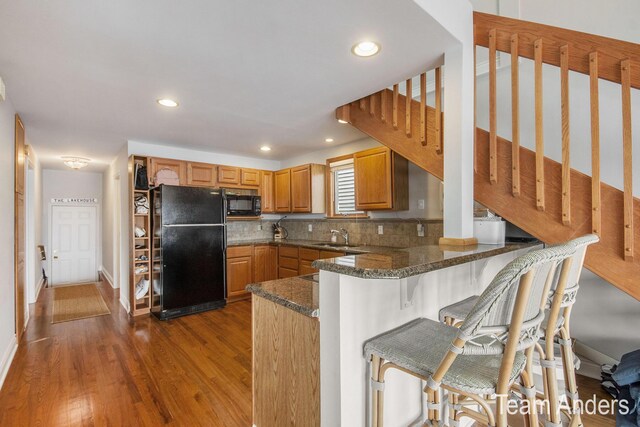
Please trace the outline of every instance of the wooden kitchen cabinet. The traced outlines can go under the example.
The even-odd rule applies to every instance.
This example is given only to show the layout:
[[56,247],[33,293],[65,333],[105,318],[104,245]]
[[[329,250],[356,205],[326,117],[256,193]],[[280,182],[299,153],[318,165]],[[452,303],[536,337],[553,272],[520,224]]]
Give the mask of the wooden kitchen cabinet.
[[254,281],[253,277],[254,273],[253,262],[253,246],[235,246],[227,248],[226,276],[227,274],[227,298],[230,302],[241,299],[247,298],[251,295],[245,289],[246,286]]
[[280,246],[278,253],[278,278],[294,277],[299,275],[299,248],[291,246]]
[[260,186],[260,171],[256,169],[242,168],[241,171],[241,178],[240,182],[242,185],[253,186]]
[[259,190],[261,198],[262,210],[263,213],[275,213],[274,198],[274,173],[271,171],[260,171],[260,190]]
[[270,280],[274,280],[278,278],[278,273],[277,269],[278,265],[278,250],[275,246],[265,245],[254,246],[254,282],[261,282]]
[[319,254],[318,260],[319,259],[325,259],[339,257],[343,256],[346,254],[343,252],[337,251],[333,251],[321,250]]
[[311,266],[312,262],[320,258],[320,251],[315,249],[303,248],[299,248],[299,274],[302,275],[311,274],[319,271]]
[[228,166],[224,166],[220,165],[218,168],[218,183],[223,184],[232,184],[236,185],[240,184],[241,174],[241,168],[237,167]]
[[170,159],[154,158],[149,159],[150,169],[149,177],[150,179],[150,184],[156,185],[156,176],[158,172],[164,169],[168,169],[174,172],[178,175],[179,179],[179,185],[187,185],[187,180],[186,163],[183,161]]
[[325,213],[325,172],[326,166],[317,164],[308,164],[278,171],[274,174],[275,188],[274,194],[275,204],[275,212],[314,213]]
[[274,200],[275,212],[291,212],[291,168],[274,172]]
[[385,146],[354,153],[355,188],[356,209],[365,211],[370,210],[405,210],[409,209],[408,184],[408,161]]
[[192,162],[187,162],[187,185],[192,186],[197,186],[214,187],[216,184],[216,166],[211,164]]

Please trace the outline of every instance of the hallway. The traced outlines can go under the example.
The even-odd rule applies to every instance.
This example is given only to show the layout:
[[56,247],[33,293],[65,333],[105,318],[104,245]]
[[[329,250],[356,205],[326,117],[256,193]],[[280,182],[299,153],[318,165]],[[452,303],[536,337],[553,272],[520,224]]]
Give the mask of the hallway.
[[113,291],[107,282],[101,281],[98,287],[111,311],[109,315],[51,325],[52,288],[43,289],[37,303],[31,307],[31,319],[0,394],[0,426],[50,425],[60,426],[73,425],[165,425],[246,426],[251,424],[251,310],[249,301],[232,304],[225,309],[163,322],[147,317],[131,321],[118,300],[118,290]]

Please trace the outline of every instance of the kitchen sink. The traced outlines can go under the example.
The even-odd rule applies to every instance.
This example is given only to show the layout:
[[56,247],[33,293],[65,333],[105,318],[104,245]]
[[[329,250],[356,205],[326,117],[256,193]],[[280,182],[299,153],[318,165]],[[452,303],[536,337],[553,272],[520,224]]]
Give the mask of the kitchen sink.
[[318,246],[329,248],[356,248],[360,246],[356,245],[349,245],[338,243],[321,243],[323,244],[318,244]]

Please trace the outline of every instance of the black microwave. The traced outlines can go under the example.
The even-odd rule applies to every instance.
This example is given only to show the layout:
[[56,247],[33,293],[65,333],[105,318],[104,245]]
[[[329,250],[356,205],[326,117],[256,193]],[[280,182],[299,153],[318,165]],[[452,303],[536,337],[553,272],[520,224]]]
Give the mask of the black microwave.
[[261,196],[245,195],[233,195],[227,194],[227,216],[261,216]]

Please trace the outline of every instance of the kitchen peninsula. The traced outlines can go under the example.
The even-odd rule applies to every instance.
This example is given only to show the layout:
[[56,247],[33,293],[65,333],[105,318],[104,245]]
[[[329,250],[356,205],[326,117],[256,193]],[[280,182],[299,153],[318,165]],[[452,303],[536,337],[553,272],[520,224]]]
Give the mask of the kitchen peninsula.
[[[365,426],[367,418],[368,364],[363,355],[363,343],[370,338],[419,317],[437,318],[439,308],[482,291],[501,268],[514,258],[538,246],[539,242],[480,245],[464,249],[431,245],[408,248],[358,248],[361,253],[314,261],[312,266],[320,270],[319,274],[255,283],[246,287],[253,299],[254,424],[259,427],[305,420],[305,425],[326,426]],[[390,372],[385,408],[386,425],[407,425],[423,415],[421,383],[412,377]]]

